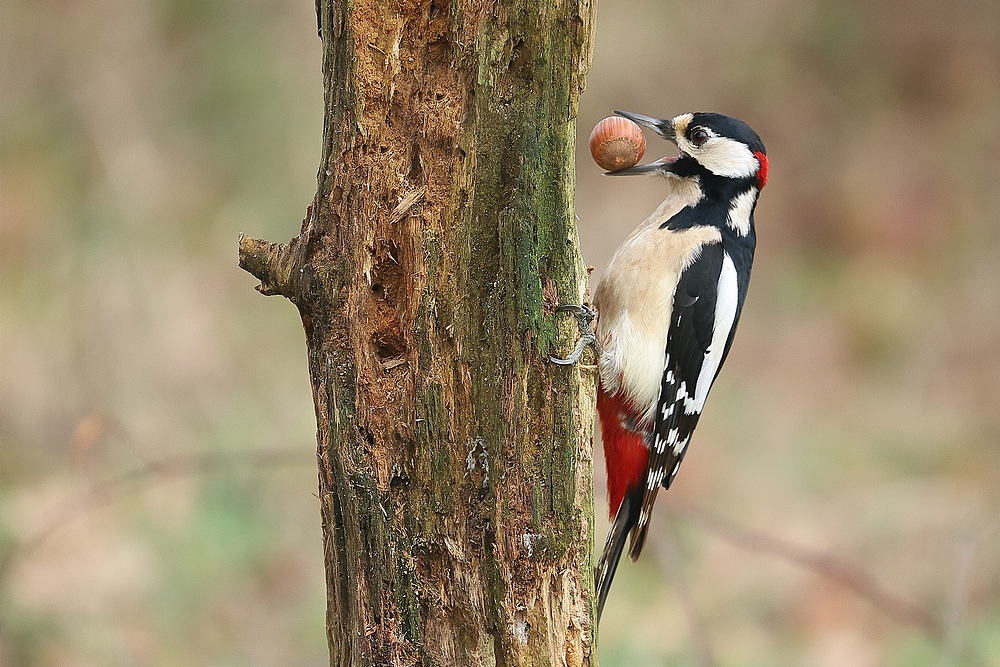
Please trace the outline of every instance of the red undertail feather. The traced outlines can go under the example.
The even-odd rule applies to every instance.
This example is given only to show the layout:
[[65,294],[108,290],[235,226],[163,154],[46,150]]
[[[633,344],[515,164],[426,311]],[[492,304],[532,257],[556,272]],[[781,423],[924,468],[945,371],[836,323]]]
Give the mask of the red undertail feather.
[[607,470],[607,480],[610,515],[613,519],[616,515],[626,493],[629,489],[642,484],[646,474],[649,450],[644,443],[642,434],[634,430],[640,417],[621,394],[609,395],[599,386],[597,398],[597,407],[599,415]]

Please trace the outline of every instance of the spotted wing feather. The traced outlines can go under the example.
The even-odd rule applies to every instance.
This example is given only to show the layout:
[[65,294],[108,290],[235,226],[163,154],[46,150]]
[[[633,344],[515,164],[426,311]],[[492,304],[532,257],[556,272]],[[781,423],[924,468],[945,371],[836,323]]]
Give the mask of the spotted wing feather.
[[699,255],[681,274],[676,287],[667,342],[661,388],[655,412],[653,431],[650,436],[650,450],[646,481],[638,521],[632,535],[629,552],[634,561],[641,553],[653,505],[660,487],[669,488],[679,467],[692,433],[700,416],[700,407],[695,400],[696,388],[714,334],[719,280],[723,265],[724,251],[721,242],[704,245]]

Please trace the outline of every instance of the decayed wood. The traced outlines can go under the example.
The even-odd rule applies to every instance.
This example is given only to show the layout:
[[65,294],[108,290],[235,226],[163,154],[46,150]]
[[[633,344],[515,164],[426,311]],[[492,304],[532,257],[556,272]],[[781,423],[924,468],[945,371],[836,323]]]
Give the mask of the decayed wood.
[[241,265],[261,280],[260,292],[286,296],[298,306],[305,327],[318,426],[319,476],[328,589],[328,628],[332,665],[593,665],[591,424],[593,415],[593,379],[589,370],[548,364],[547,355],[570,349],[575,328],[572,318],[552,315],[558,303],[580,303],[585,284],[573,216],[573,166],[576,109],[590,55],[593,2],[321,0],[318,6],[324,48],[325,128],[317,194],[298,236],[285,245],[240,238]]

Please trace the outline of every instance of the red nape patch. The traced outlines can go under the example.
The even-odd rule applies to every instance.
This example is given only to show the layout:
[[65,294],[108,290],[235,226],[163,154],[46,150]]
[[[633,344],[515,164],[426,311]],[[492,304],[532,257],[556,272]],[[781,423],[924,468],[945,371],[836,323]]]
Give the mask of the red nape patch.
[[599,415],[607,470],[607,481],[610,516],[613,520],[623,500],[625,494],[629,489],[642,484],[646,474],[649,452],[643,441],[642,435],[629,428],[625,422],[631,415],[638,422],[638,416],[619,393],[611,397],[599,386],[597,398],[597,407]]
[[758,189],[763,189],[767,182],[768,176],[768,160],[766,155],[761,152],[754,152],[754,156],[759,160],[759,167],[757,171],[756,177]]

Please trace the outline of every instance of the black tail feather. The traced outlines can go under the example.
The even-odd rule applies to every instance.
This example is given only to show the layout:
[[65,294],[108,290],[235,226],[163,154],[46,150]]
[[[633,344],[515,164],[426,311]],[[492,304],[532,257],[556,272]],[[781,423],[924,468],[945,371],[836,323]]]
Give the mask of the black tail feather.
[[637,560],[643,548],[649,525],[648,521],[639,526],[636,527],[632,534],[632,538],[629,550],[629,557],[634,562]]
[[596,587],[598,595],[598,604],[597,611],[599,623],[610,587],[628,536],[637,522],[642,501],[643,495],[641,486],[628,490],[616,515],[609,533],[608,538],[595,572]]

